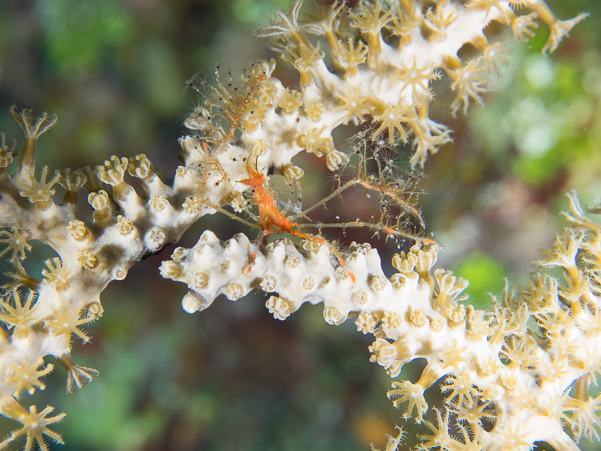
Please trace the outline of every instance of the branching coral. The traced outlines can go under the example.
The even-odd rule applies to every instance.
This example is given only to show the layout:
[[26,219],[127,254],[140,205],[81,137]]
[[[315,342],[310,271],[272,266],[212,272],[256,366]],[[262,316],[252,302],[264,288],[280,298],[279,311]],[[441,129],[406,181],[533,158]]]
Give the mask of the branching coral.
[[[50,354],[66,369],[68,393],[88,384],[98,371],[76,365],[71,355],[72,334],[88,342],[83,326],[103,316],[99,295],[111,280],[123,280],[134,263],[178,241],[184,232],[203,215],[219,213],[258,230],[255,242],[242,233],[222,242],[208,229],[191,249],[177,248],[161,268],[162,277],[185,283],[189,289],[181,304],[188,313],[204,310],[221,294],[234,302],[256,289],[270,294],[266,306],[276,319],[284,320],[306,303],[323,305],[324,320],[334,326],[354,317],[358,331],[374,335],[370,358],[396,379],[405,364],[419,358],[428,362],[417,383],[394,381],[388,395],[395,405],[429,429],[419,449],[528,449],[541,439],[560,449],[578,450],[572,437],[598,438],[597,400],[586,395],[600,367],[598,349],[601,266],[601,228],[587,217],[574,193],[570,194],[572,209],[566,216],[572,225],[543,260],[528,289],[515,293],[507,286],[504,297],[486,312],[462,304],[467,281],[435,266],[440,246],[423,235],[425,224],[415,205],[420,192],[416,185],[427,158],[451,140],[451,129],[429,118],[429,105],[435,98],[432,82],[446,72],[457,95],[449,107],[466,112],[471,102],[482,103],[489,78],[505,60],[501,43],[490,43],[483,30],[493,21],[510,26],[518,40],[532,35],[537,16],[552,29],[545,51],[551,51],[585,15],[559,22],[542,0],[457,2],[440,0],[427,8],[416,0],[360,2],[353,10],[340,2],[324,10],[321,18],[303,20],[300,0],[293,4],[290,14],[278,13],[276,23],[260,31],[300,74],[300,92],[286,87],[272,75],[276,61],[257,61],[238,74],[218,69],[215,86],[189,81],[204,98],[185,121],[189,134],[180,138],[183,159],[172,180],[166,181],[143,153],[131,158],[114,156],[94,169],[57,171],[50,181],[45,167],[39,181],[35,177],[35,153],[39,137],[56,123],[56,117],[11,109],[26,137],[15,171],[9,170],[14,152],[0,142],[0,221],[3,249],[15,266],[14,281],[2,290],[0,319],[7,325],[0,332],[0,413],[24,425],[0,444],[2,449],[24,434],[28,451],[36,442],[45,450],[44,436],[63,442],[48,426],[61,420],[65,414],[48,417],[53,407],[24,409],[19,402],[21,392],[45,388],[41,380],[54,366],[39,363]],[[344,174],[329,195],[303,211],[301,181],[304,171],[291,160],[303,150],[324,158],[327,169]],[[323,229],[361,228],[408,246],[391,260],[398,273],[386,276],[377,250],[366,244],[353,243],[347,250],[321,236]],[[331,223],[315,220],[312,213],[356,189],[372,196],[376,213],[371,218],[339,218]],[[30,276],[22,265],[32,239],[48,244],[58,256],[47,260],[40,280]],[[446,407],[430,422],[424,392],[445,376]],[[337,144],[331,133],[348,122],[363,128],[346,149]],[[406,141],[412,143],[411,174],[403,176],[392,157]],[[273,175],[283,176],[292,194],[283,208],[269,181]],[[91,222],[79,213],[77,195],[83,187],[93,212]],[[469,43],[482,54],[465,61],[457,53]],[[386,451],[398,448],[403,432],[389,439]],[[526,5],[532,13],[516,16],[513,8]],[[63,201],[56,200],[55,184],[65,187]],[[547,267],[564,271],[563,280],[549,274]],[[325,63],[328,49],[332,64]]]

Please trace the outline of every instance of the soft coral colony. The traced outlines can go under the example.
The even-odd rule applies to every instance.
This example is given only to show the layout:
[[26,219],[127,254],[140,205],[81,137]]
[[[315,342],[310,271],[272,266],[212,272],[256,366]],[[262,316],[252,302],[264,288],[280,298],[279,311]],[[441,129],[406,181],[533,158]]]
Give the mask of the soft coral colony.
[[[113,157],[100,166],[36,174],[35,155],[38,138],[56,124],[56,117],[11,109],[26,136],[21,152],[0,142],[0,251],[13,265],[10,282],[1,289],[0,368],[0,413],[21,424],[0,445],[3,449],[24,435],[27,449],[48,449],[44,436],[62,444],[61,436],[53,430],[65,414],[51,415],[53,408],[22,407],[23,395],[45,387],[42,378],[54,369],[41,359],[52,355],[67,372],[67,391],[73,392],[92,380],[97,371],[77,365],[70,354],[73,334],[85,341],[89,339],[82,327],[103,315],[99,295],[111,280],[122,280],[135,262],[178,241],[188,227],[204,215],[218,212],[258,229],[251,240],[241,233],[223,243],[208,229],[192,249],[177,248],[161,268],[162,276],[188,285],[182,306],[189,313],[206,309],[220,293],[235,301],[255,289],[271,294],[265,305],[277,319],[284,320],[304,303],[322,303],[325,321],[336,326],[353,316],[359,332],[374,334],[370,357],[396,379],[405,363],[421,357],[428,362],[417,383],[395,380],[387,396],[409,417],[428,427],[419,449],[469,450],[531,449],[535,441],[546,441],[558,449],[575,450],[581,437],[599,440],[598,399],[587,395],[600,366],[601,228],[587,217],[574,194],[570,194],[571,212],[566,214],[571,226],[539,264],[540,270],[524,291],[509,290],[486,312],[459,303],[468,282],[443,269],[433,269],[440,246],[419,234],[425,226],[415,206],[416,190],[410,179],[400,177],[393,161],[383,157],[407,142],[412,149],[411,168],[423,168],[426,158],[452,139],[450,128],[429,118],[429,104],[434,100],[433,81],[446,74],[456,95],[450,106],[454,114],[481,100],[489,79],[507,59],[504,41],[490,43],[483,30],[493,21],[509,26],[518,41],[531,38],[540,19],[551,28],[544,52],[551,52],[584,16],[558,21],[543,0],[471,0],[467,2],[400,0],[396,2],[361,1],[352,9],[339,2],[308,18],[300,17],[301,1],[260,32],[300,74],[299,91],[286,87],[272,76],[275,60],[254,62],[240,73],[218,72],[213,87],[191,80],[190,85],[203,93],[203,101],[184,122],[190,133],[180,139],[183,163],[168,183],[145,156]],[[291,159],[303,150],[324,157],[328,170],[351,174],[317,205],[303,210],[299,202],[303,172]],[[392,264],[399,271],[389,278],[384,274],[377,250],[355,242],[346,250],[320,236],[323,228],[365,227],[398,242],[413,242],[411,249],[394,256]],[[309,213],[351,189],[363,189],[375,198],[379,214],[371,218],[342,219],[336,224],[309,222]],[[49,245],[60,256],[47,261],[40,280],[29,275],[22,265],[33,239]],[[371,122],[347,150],[336,146],[331,131],[350,122],[357,126]],[[444,376],[445,407],[428,417],[424,391]],[[268,178],[282,175],[293,193],[286,209],[280,208]],[[93,211],[93,221],[84,221],[76,199],[82,188]],[[463,61],[457,52],[469,43],[479,55]],[[390,438],[387,451],[397,447],[403,432]],[[563,269],[563,278],[549,276],[547,268]],[[142,193],[133,189],[129,179],[138,178]],[[65,190],[61,203],[56,200],[57,184]]]

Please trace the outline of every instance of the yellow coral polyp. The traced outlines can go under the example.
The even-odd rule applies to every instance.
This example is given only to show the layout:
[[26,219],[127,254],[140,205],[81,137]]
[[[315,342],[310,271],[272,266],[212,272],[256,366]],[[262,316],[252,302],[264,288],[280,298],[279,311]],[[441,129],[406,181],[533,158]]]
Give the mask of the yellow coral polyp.
[[0,243],[6,244],[8,246],[0,252],[0,257],[1,257],[9,252],[12,252],[10,259],[11,263],[18,260],[23,261],[26,257],[26,253],[31,250],[31,245],[27,242],[31,237],[31,233],[26,230],[23,231],[14,227],[9,230],[0,230]]
[[77,241],[81,241],[86,239],[89,235],[89,231],[84,222],[79,220],[73,220],[68,222],[67,231],[70,237]]
[[106,209],[108,206],[108,202],[109,200],[108,195],[105,190],[101,190],[95,193],[90,193],[88,197],[88,201],[94,210],[98,211]]
[[135,227],[132,221],[126,218],[121,215],[119,215],[118,214],[116,227],[120,234],[124,235],[128,235],[134,231]]
[[128,167],[129,163],[128,159],[125,157],[120,158],[114,155],[110,159],[105,161],[103,166],[98,166],[97,173],[98,178],[104,183],[115,186],[123,182],[124,174]]
[[324,107],[323,103],[319,100],[307,100],[304,105],[304,110],[306,114],[312,121],[317,122],[321,119],[324,111]]
[[27,179],[20,188],[19,193],[22,197],[28,198],[31,203],[39,204],[39,208],[47,208],[52,196],[56,191],[52,188],[58,181],[61,175],[55,174],[54,177],[48,182],[46,182],[48,172],[48,168],[47,166],[43,168],[39,183],[36,179],[33,173],[29,169],[25,172]]
[[97,264],[98,260],[97,258],[92,251],[86,250],[82,252],[82,254],[78,257],[78,261],[83,268],[88,269],[90,270],[95,268]]
[[307,152],[312,153],[318,156],[322,156],[324,154],[329,152],[334,149],[334,144],[332,139],[330,136],[326,137],[320,137],[326,127],[319,128],[321,129],[314,128],[298,136],[297,140],[297,144],[306,149]]
[[286,89],[284,93],[279,100],[279,106],[283,109],[286,114],[293,114],[299,110],[303,103],[301,97],[301,93],[294,90]]
[[141,179],[147,179],[152,173],[152,165],[150,161],[145,154],[138,154],[135,158],[131,158],[127,167],[128,171],[131,175]]
[[360,314],[355,322],[358,331],[362,332],[364,334],[370,333],[374,333],[377,322],[372,313],[364,312]]
[[288,317],[289,317],[292,311],[291,304],[286,300],[280,297],[275,296],[271,296],[265,304],[269,311],[269,312],[273,314],[275,318],[283,321]]
[[56,258],[49,259],[44,262],[47,267],[42,270],[42,274],[46,279],[45,281],[53,286],[58,290],[61,291],[65,290],[69,287],[70,283],[68,279],[70,272],[69,268],[63,266],[62,260],[58,257],[54,257]]

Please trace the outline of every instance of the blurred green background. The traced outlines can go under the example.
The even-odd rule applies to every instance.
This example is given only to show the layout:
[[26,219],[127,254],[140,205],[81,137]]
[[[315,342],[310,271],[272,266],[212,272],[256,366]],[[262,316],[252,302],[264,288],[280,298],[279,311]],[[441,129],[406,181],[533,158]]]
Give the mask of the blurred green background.
[[[372,340],[356,332],[352,320],[337,328],[325,325],[320,307],[305,307],[284,322],[274,320],[264,307],[265,296],[250,296],[235,303],[220,298],[206,312],[188,316],[178,304],[186,287],[160,278],[157,266],[170,255],[172,247],[132,268],[126,280],[112,283],[102,295],[106,315],[91,327],[92,344],[74,346],[75,362],[101,371],[93,383],[67,398],[64,393],[65,375],[61,367],[47,378],[48,389],[30,398],[40,408],[48,404],[69,415],[55,429],[63,434],[67,446],[52,449],[88,451],[103,450],[286,450],[367,450],[372,442],[380,448],[400,416],[384,395],[391,383],[381,367],[370,363],[367,347]],[[21,132],[6,112],[10,104],[58,114],[59,124],[39,142],[38,167],[48,165],[51,170],[98,164],[111,155],[132,156],[142,152],[169,175],[179,163],[177,138],[183,134],[182,120],[199,100],[195,93],[183,90],[185,81],[199,71],[210,80],[214,64],[237,68],[262,55],[273,56],[263,42],[252,37],[254,27],[267,25],[271,8],[288,8],[289,0],[97,0],[1,0],[0,5],[0,131],[22,143]],[[549,30],[542,24],[534,41],[516,46],[494,92],[486,96],[486,108],[472,107],[467,117],[451,118],[448,107],[452,98],[447,77],[436,83],[437,99],[432,108],[432,118],[453,127],[455,141],[428,160],[422,187],[429,193],[421,198],[428,231],[442,244],[441,265],[470,280],[470,301],[483,308],[490,300],[489,292],[500,294],[505,277],[520,284],[526,281],[540,246],[547,247],[565,224],[557,212],[567,207],[565,191],[578,188],[585,205],[601,197],[601,135],[601,4],[596,0],[548,1],[560,18],[572,17],[582,10],[592,13],[550,59],[539,55]],[[235,223],[216,216],[202,219],[184,236],[181,246],[193,246],[203,229],[215,230],[223,240],[242,230]],[[39,274],[42,261],[54,255],[39,244],[25,262],[31,275]],[[421,368],[419,362],[408,365],[402,376],[415,381]],[[386,266],[397,248],[377,243]],[[286,84],[296,82],[284,63],[277,71]],[[17,425],[0,419],[0,438]],[[440,403],[433,388],[429,401],[432,406]],[[306,197],[319,197],[319,185]],[[306,165],[324,166],[308,158]]]

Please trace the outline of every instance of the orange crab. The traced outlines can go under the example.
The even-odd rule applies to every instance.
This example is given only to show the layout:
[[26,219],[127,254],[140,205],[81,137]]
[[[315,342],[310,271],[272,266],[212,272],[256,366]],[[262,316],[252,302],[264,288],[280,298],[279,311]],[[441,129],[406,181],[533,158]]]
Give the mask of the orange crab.
[[[264,184],[267,177],[249,165],[248,170],[250,177],[238,182],[250,186],[253,192],[254,202],[258,207],[259,211],[259,225],[261,229],[261,234],[260,239],[262,244],[266,246],[269,235],[287,233],[294,236],[328,246],[330,250],[336,257],[340,265],[344,265],[345,261],[337,250],[332,247],[324,238],[306,234],[294,229],[299,227],[297,224],[288,220],[276,206],[274,197],[265,189]],[[352,272],[347,270],[352,281],[356,283],[356,278]],[[253,253],[252,259],[257,256]]]

